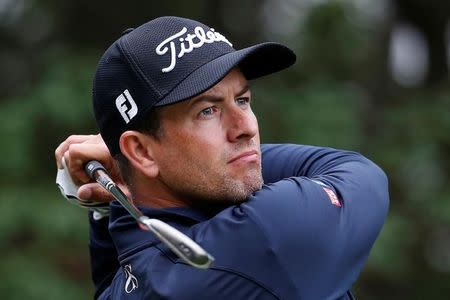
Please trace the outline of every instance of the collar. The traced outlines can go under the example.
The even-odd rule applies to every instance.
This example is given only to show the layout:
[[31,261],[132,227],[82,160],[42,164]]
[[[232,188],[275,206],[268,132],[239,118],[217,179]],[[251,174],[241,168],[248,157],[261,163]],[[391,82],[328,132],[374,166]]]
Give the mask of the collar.
[[[117,250],[119,261],[122,261],[123,259],[145,247],[150,247],[161,242],[153,233],[146,231],[140,229],[136,221],[117,201],[113,201],[110,205],[111,210],[109,228],[110,233]],[[158,209],[140,206],[137,207],[142,213],[150,218],[156,218],[165,222],[183,232],[193,225],[208,220],[219,211],[213,209],[211,210],[202,210],[197,208],[185,207],[178,207]]]

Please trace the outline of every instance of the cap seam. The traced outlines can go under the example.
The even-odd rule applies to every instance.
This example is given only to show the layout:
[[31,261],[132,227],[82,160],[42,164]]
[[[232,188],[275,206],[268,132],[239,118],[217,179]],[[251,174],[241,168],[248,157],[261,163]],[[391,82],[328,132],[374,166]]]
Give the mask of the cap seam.
[[[124,46],[128,47],[129,49],[129,44],[127,39],[127,36],[124,36],[122,40],[125,45],[122,45],[122,43],[119,43],[119,48],[120,46],[121,51],[127,59],[127,61],[131,64],[133,71],[137,72],[144,81],[144,82],[148,84],[152,90],[149,92],[156,92],[159,98],[162,96],[158,89],[155,86],[155,85],[150,82],[147,78],[137,62],[135,60],[132,53],[128,51],[125,51]],[[146,89],[148,90],[149,88],[147,85]]]

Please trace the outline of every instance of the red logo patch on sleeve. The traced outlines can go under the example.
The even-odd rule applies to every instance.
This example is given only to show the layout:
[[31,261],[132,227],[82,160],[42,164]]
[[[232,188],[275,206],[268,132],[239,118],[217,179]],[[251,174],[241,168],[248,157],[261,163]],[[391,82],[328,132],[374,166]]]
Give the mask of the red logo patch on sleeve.
[[337,196],[334,192],[334,191],[328,188],[324,187],[323,188],[324,190],[327,194],[332,204],[336,206],[341,207],[342,205]]

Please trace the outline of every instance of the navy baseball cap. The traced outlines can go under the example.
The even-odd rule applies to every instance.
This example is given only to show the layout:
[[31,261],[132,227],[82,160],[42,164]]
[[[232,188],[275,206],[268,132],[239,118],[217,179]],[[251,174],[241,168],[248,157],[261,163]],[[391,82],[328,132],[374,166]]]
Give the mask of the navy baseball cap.
[[133,128],[134,125],[144,118],[152,107],[167,105],[191,98],[209,89],[219,82],[235,67],[239,67],[245,77],[249,80],[273,73],[288,67],[295,62],[296,57],[292,50],[281,44],[269,42],[259,44],[239,50],[234,49],[230,41],[216,30],[196,21],[178,17],[160,17],[133,29],[126,30],[106,51],[98,63],[93,85],[93,104],[95,116],[101,134],[112,155],[120,153],[119,140],[122,133]]

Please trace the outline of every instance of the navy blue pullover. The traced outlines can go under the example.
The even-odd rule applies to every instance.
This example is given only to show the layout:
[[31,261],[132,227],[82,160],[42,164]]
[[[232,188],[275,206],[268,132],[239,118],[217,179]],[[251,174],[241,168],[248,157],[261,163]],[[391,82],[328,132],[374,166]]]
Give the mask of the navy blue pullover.
[[90,242],[92,273],[98,299],[237,299],[353,299],[349,291],[360,273],[387,214],[389,200],[387,178],[383,171],[373,163],[358,153],[327,148],[284,144],[286,145],[261,145],[264,187],[250,196],[246,202],[227,207],[219,211],[209,212],[187,207],[162,209],[141,208],[147,216],[163,220],[189,236],[215,257],[215,261],[210,269],[202,270],[191,267],[179,259],[151,233],[140,230],[130,215],[118,203],[112,202],[110,219],[94,220],[90,216]]

